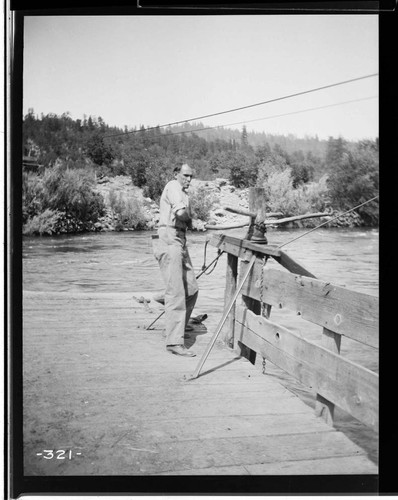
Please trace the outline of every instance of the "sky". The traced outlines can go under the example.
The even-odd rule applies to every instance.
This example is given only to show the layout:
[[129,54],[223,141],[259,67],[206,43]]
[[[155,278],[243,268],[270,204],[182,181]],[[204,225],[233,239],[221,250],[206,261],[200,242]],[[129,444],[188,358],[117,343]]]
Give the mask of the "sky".
[[[36,115],[52,113],[59,115],[68,112],[73,119],[91,116],[101,117],[108,125],[131,128],[143,126],[148,127],[186,120],[200,121],[206,126],[223,126],[242,130],[243,124],[250,131],[326,139],[331,136],[350,140],[373,139],[378,136],[378,15],[266,15],[166,16],[25,16],[24,51],[23,109],[24,116],[32,107]],[[277,101],[198,120],[202,116],[273,100]],[[338,83],[357,78],[363,78],[354,82],[333,86]],[[303,92],[307,93],[294,97],[284,97]],[[327,89],[307,92],[330,85]]]

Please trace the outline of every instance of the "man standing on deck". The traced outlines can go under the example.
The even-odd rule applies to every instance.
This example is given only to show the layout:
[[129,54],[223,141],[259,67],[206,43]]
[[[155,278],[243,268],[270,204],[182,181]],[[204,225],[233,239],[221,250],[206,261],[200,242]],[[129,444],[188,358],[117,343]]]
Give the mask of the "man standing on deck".
[[189,199],[187,192],[193,175],[190,167],[186,164],[179,164],[174,170],[175,179],[167,183],[163,191],[160,201],[160,214],[158,234],[158,245],[154,253],[159,264],[162,276],[166,286],[165,295],[166,349],[174,354],[184,356],[195,356],[195,354],[187,349],[184,344],[184,333],[198,296],[198,288],[195,275],[186,244],[186,231],[191,225],[191,215]]

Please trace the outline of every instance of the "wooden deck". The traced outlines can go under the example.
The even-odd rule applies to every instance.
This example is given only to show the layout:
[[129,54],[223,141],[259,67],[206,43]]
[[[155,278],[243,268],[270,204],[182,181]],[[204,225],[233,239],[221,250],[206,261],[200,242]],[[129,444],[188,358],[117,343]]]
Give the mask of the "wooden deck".
[[[25,475],[51,476],[154,475],[262,475],[377,474],[377,466],[367,458],[366,452],[315,415],[313,409],[280,384],[276,378],[263,373],[246,359],[237,356],[232,350],[217,342],[197,379],[190,378],[215,329],[219,318],[210,318],[191,333],[187,343],[198,355],[194,358],[182,358],[166,352],[162,335],[163,317],[155,326],[156,330],[144,330],[162,309],[151,301],[149,308],[133,300],[134,293],[75,293],[25,292],[23,306],[24,317],[23,346],[24,449]],[[44,450],[66,450],[64,456],[58,451],[58,458],[46,459]]]

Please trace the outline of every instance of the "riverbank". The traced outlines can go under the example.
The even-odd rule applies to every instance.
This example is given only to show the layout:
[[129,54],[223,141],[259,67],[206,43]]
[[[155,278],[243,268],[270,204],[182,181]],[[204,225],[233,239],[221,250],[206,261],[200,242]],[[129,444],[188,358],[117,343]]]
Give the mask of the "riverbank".
[[[106,207],[105,215],[95,224],[95,231],[116,231],[120,230],[131,231],[137,229],[133,226],[122,225],[119,217],[112,209],[112,197],[122,196],[126,199],[132,198],[136,199],[146,221],[141,229],[156,229],[159,219],[159,205],[152,199],[144,196],[141,189],[133,185],[131,178],[127,176],[116,176],[114,177],[105,177],[98,179],[96,191],[103,196]],[[204,231],[206,224],[225,226],[233,224],[242,224],[250,222],[248,217],[226,211],[222,208],[227,205],[242,209],[249,210],[248,189],[239,189],[234,186],[226,179],[220,178],[211,181],[204,181],[193,179],[190,189],[193,195],[199,191],[212,201],[207,220],[193,218],[193,229],[197,231]],[[360,216],[353,211],[330,222],[327,227],[357,227],[362,225]],[[330,216],[296,221],[286,223],[283,227],[294,228],[310,228],[330,220],[339,213],[331,211]]]

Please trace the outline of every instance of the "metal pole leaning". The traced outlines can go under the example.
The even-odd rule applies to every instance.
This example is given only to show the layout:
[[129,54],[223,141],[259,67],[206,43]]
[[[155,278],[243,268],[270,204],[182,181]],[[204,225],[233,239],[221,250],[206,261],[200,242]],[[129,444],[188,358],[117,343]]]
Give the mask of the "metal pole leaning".
[[[215,262],[221,257],[222,253],[224,253],[222,250],[217,256],[217,257],[213,259],[213,261],[202,270],[196,277],[196,279],[199,279],[214,263]],[[160,314],[146,329],[146,330],[150,330],[153,325],[165,314],[165,310],[163,310]]]
[[202,356],[192,376],[192,380],[193,379],[197,378],[220,332],[240,292],[257,258],[256,254],[253,254],[250,261],[247,269],[230,302],[225,310],[223,315],[217,328],[212,338]]

